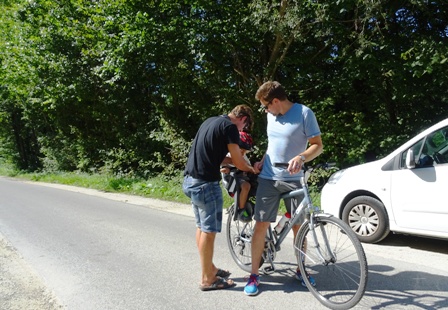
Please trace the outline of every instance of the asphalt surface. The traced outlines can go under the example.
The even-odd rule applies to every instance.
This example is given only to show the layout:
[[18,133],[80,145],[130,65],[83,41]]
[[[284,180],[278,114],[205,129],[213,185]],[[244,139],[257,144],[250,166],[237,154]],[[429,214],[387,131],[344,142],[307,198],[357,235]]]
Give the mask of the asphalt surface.
[[[64,309],[63,304],[59,301],[54,292],[49,289],[45,283],[45,279],[42,279],[11,243],[3,236],[0,228],[0,310],[49,310]],[[192,214],[188,205],[175,203],[153,199],[130,195],[110,193],[89,189],[56,184],[42,183],[38,185],[49,187],[80,193],[122,202],[145,206],[151,206],[152,208],[191,216]],[[37,184],[34,182],[24,182],[26,183]]]
[[[41,310],[46,309],[149,309],[143,305],[158,301],[154,309],[207,309],[221,305],[250,309],[270,309],[274,308],[293,309],[302,303],[308,309],[323,309],[306,289],[301,288],[291,276],[291,264],[282,256],[288,252],[283,250],[278,260],[279,273],[263,278],[262,292],[255,298],[245,297],[241,291],[245,283],[245,273],[237,269],[229,257],[224,234],[217,237],[216,257],[220,266],[230,267],[238,284],[235,289],[210,293],[200,293],[196,286],[199,265],[192,236],[180,236],[190,232],[193,224],[191,208],[187,205],[127,195],[107,193],[87,189],[61,185],[32,183],[24,189],[27,195],[34,192],[58,202],[51,211],[60,213],[48,213],[72,220],[80,228],[73,237],[60,226],[58,230],[68,234],[70,242],[54,246],[55,255],[42,251],[42,247],[52,247],[49,240],[35,239],[42,226],[32,225],[43,218],[43,223],[53,226],[61,225],[45,214],[28,214],[20,208],[18,215],[0,209],[0,224],[7,225],[25,218],[27,227],[34,234],[24,239],[10,234],[12,230],[0,226],[0,310],[25,309]],[[392,235],[379,245],[363,244],[369,263],[369,279],[366,295],[356,309],[448,309],[448,241],[435,240],[401,235]],[[69,205],[83,206],[71,199],[83,199],[86,195],[95,196],[87,202],[97,221],[93,227],[98,231],[106,228],[110,236],[102,235],[100,241],[89,237],[92,232],[82,231],[91,229],[92,218],[79,210],[74,214]],[[168,235],[164,219],[171,219],[178,226],[180,234],[170,236],[172,252],[151,241]],[[18,184],[2,184],[11,192],[17,188],[17,192],[9,196],[8,206],[29,205],[36,196],[31,195],[23,201],[20,195],[23,191]],[[138,274],[144,272],[150,272],[142,278],[148,281],[143,286],[118,281],[128,278],[128,273]],[[126,247],[133,242],[132,250],[120,248],[118,253],[123,252],[146,261],[127,261],[129,257],[116,257],[115,248],[119,242]],[[170,285],[163,276],[169,273],[180,276],[174,292],[165,291]],[[132,208],[132,213],[137,209],[137,222],[128,218],[130,211],[123,203],[144,207]],[[123,239],[129,232],[129,228],[141,224],[157,227],[151,231],[144,225],[131,232],[131,239]],[[126,304],[139,306],[125,308],[113,303],[125,298],[133,299]],[[58,269],[54,263],[55,257],[58,263],[69,258],[66,270]],[[104,268],[102,272],[112,271],[112,275],[103,275],[97,279],[94,268]],[[169,259],[170,271],[159,260],[156,253],[162,253],[165,260]],[[118,213],[119,226],[108,226],[116,220],[111,213],[112,209]],[[95,291],[85,292],[90,288],[80,285],[96,281]],[[61,191],[54,192],[41,186],[58,188],[74,193],[68,195]],[[2,233],[8,232],[19,252]],[[84,244],[82,248],[77,248],[79,233]],[[86,256],[76,256],[88,246]],[[104,202],[107,206],[107,214],[100,211]],[[80,277],[91,277],[90,281],[78,281]],[[32,255],[30,248],[38,248],[37,255]],[[113,296],[114,292],[122,292],[124,296]],[[145,218],[138,222],[138,216],[145,214]],[[143,236],[141,231],[147,231],[151,236]],[[149,267],[155,268],[152,272],[143,271]],[[152,219],[161,223],[146,223]],[[144,244],[144,248],[138,249],[137,244]],[[41,261],[53,263],[42,266]],[[65,207],[69,213],[61,213]],[[170,217],[166,211],[176,214]],[[30,261],[22,257],[34,258]],[[77,273],[82,269],[87,269],[82,273]],[[98,307],[93,308],[93,300]],[[52,286],[56,291],[47,288]],[[3,199],[7,194],[3,191]],[[36,266],[41,269],[37,273]]]

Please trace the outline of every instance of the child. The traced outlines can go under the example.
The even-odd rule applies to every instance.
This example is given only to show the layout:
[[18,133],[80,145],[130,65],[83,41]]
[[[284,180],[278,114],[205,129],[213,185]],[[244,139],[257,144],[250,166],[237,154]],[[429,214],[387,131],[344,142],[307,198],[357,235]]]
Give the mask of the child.
[[[238,217],[241,221],[246,222],[251,221],[252,214],[253,212],[252,208],[245,208],[248,197],[252,187],[250,180],[250,178],[247,173],[236,169],[231,163],[222,166],[221,170],[223,181],[224,186],[229,193],[232,197],[235,193],[235,186],[237,181],[240,188],[238,203]],[[247,132],[241,131],[240,134],[240,141],[239,146],[244,159],[250,164],[250,162],[247,156],[247,152],[251,151],[253,146],[253,141],[251,136]],[[230,173],[232,170],[236,172],[232,176]],[[228,160],[230,157],[230,153],[227,156]]]

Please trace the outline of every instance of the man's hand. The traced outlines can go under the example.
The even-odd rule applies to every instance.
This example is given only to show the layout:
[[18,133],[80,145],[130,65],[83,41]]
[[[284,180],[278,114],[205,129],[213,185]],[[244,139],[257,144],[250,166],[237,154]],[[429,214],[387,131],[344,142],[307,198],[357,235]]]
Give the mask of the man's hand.
[[229,174],[230,172],[230,168],[226,166],[222,166],[224,167],[221,167],[220,172],[225,174]]
[[241,151],[238,145],[239,144],[228,144],[227,146],[232,158],[233,164],[237,168],[242,171],[258,174],[259,173],[259,169],[257,169],[251,166],[243,157],[241,153]]
[[258,171],[257,174],[260,173],[261,169],[262,171],[263,162],[261,161],[257,162],[255,162],[253,166],[254,166],[254,170],[255,169]]
[[290,173],[292,175],[300,172],[304,162],[301,155],[299,155],[288,161],[289,165],[287,169]]

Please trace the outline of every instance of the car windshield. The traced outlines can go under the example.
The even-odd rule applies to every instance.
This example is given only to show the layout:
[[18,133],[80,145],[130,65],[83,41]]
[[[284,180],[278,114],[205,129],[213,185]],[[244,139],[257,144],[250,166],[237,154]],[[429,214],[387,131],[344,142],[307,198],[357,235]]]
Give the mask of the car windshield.
[[[433,166],[436,164],[443,164],[448,163],[448,126],[433,132],[413,145],[411,148],[415,157],[416,168],[429,167]],[[402,154],[401,167],[404,168],[405,166],[405,161],[407,150]]]
[[448,139],[446,135],[443,137],[446,139],[442,140],[439,140],[436,145],[438,145],[438,150],[437,148],[436,152],[446,156],[446,155],[448,152]]

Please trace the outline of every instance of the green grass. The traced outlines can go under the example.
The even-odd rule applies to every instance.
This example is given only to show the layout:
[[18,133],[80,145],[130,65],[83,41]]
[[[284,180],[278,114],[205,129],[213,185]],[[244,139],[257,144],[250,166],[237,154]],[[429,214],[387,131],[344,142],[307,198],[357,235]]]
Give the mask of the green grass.
[[[191,200],[182,192],[182,184],[183,178],[180,173],[178,177],[168,180],[163,177],[147,179],[131,178],[120,177],[108,175],[68,172],[58,172],[28,173],[15,170],[6,163],[0,162],[0,175],[12,177],[26,180],[69,185],[99,190],[107,192],[130,194],[145,197],[153,198],[182,203],[189,204]],[[223,188],[224,206],[226,208],[232,204],[233,200]],[[320,196],[319,192],[311,191],[312,198],[317,206],[320,202]],[[278,213],[283,214],[286,210],[282,202]]]
[[[182,192],[182,184],[183,178],[180,173],[178,177],[168,180],[163,177],[146,179],[120,177],[109,175],[69,172],[56,172],[28,173],[15,170],[6,163],[0,162],[0,175],[38,182],[44,182],[69,185],[99,190],[107,192],[131,194],[140,196],[165,200],[188,204],[190,203],[189,198]],[[232,205],[232,200],[227,193],[223,189],[224,203],[224,207]]]

